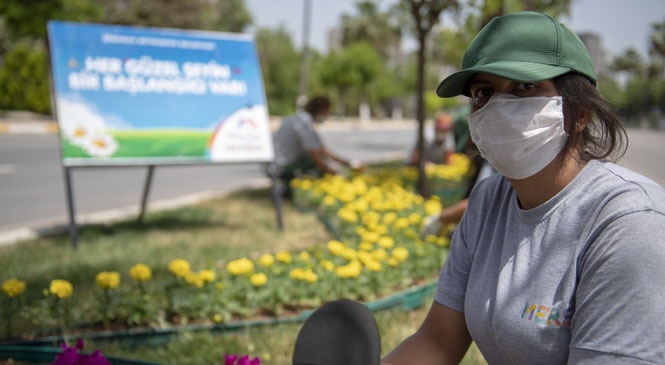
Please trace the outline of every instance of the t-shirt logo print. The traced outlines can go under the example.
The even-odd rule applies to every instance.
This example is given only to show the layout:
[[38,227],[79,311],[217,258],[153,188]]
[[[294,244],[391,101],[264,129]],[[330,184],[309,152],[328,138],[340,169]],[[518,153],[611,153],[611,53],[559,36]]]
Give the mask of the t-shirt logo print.
[[561,304],[557,304],[550,306],[526,302],[520,317],[527,320],[542,326],[548,326],[569,327],[570,325],[574,310],[572,306],[568,306],[565,310],[560,309],[565,307]]

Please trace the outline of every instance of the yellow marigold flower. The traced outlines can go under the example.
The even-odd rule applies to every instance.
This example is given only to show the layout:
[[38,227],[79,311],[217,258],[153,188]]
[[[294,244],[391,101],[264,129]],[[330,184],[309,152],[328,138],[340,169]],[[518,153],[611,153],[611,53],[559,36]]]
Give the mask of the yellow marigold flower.
[[318,279],[318,275],[308,268],[305,272],[303,278],[303,280],[307,281],[309,283],[313,283],[317,281]]
[[363,264],[367,262],[368,261],[374,260],[372,256],[369,252],[363,251],[361,251],[357,253],[357,256],[358,260],[362,262]]
[[372,259],[365,262],[364,263],[365,267],[367,267],[370,271],[377,272],[381,270],[382,266],[380,262],[376,260]]
[[105,289],[114,289],[118,287],[120,282],[120,273],[116,272],[101,272],[96,275],[96,283],[100,288]]
[[408,218],[409,219],[411,224],[417,224],[421,222],[423,218],[421,214],[414,212],[410,214]]
[[18,279],[12,278],[5,280],[2,284],[2,288],[3,292],[11,298],[15,297],[22,294],[25,290],[26,286],[25,282]]
[[358,216],[356,212],[350,209],[346,208],[342,208],[337,211],[337,216],[344,221],[348,222],[349,223],[356,223],[358,220]]
[[309,268],[305,269],[301,268],[295,268],[291,270],[290,274],[289,274],[292,279],[306,281],[310,283],[317,282],[318,278],[317,274],[313,272],[313,270]]
[[168,270],[178,277],[185,277],[186,274],[190,272],[190,266],[189,262],[183,259],[175,259],[171,261],[170,261],[168,265]]
[[396,213],[394,212],[389,212],[385,214],[382,219],[383,224],[388,225],[392,224],[398,217]]
[[341,254],[342,257],[348,260],[353,260],[357,258],[357,251],[352,248],[348,247],[346,248],[345,248]]
[[404,229],[410,226],[410,222],[408,218],[401,217],[394,221],[394,227],[398,229]]
[[386,249],[392,248],[394,245],[394,239],[388,236],[383,236],[378,239],[377,243],[379,247]]
[[368,251],[370,251],[374,249],[374,244],[370,242],[362,241],[359,246],[359,250]]
[[212,319],[213,319],[214,324],[215,323],[219,323],[221,322],[223,318],[222,315],[218,314],[214,314]]
[[303,278],[305,270],[301,268],[295,268],[290,271],[289,275],[292,279],[299,280]]
[[374,259],[380,261],[387,259],[388,255],[387,251],[385,249],[381,248],[378,249],[373,251],[372,250],[371,254]]
[[198,274],[199,279],[205,284],[206,283],[211,282],[215,279],[215,275],[214,271],[207,269],[203,270],[201,270]]
[[327,243],[327,247],[330,252],[334,255],[340,256],[343,253],[345,249],[346,248],[344,244],[339,241],[335,240],[332,240]]
[[306,251],[302,251],[298,256],[299,260],[304,261],[306,262],[310,260],[310,256],[308,252]]
[[380,235],[376,232],[371,231],[367,231],[362,237],[363,241],[372,242],[377,242],[380,237]]
[[366,213],[362,216],[362,222],[367,226],[375,226],[379,223],[380,219],[380,214],[374,211],[371,211]]
[[359,276],[362,271],[362,264],[357,260],[352,260],[349,264],[342,266],[337,267],[335,270],[337,276],[341,278],[355,278]]
[[228,263],[226,268],[229,273],[233,275],[247,275],[253,272],[254,268],[254,264],[250,259],[246,258],[239,259],[233,260]]
[[323,203],[326,206],[330,206],[334,205],[337,201],[333,196],[329,195],[327,195],[323,200],[322,204]]
[[450,239],[447,237],[440,237],[440,238],[437,242],[437,244],[441,246],[448,247],[450,246]]
[[389,257],[387,261],[388,265],[392,267],[395,267],[399,265],[400,261],[393,257]]
[[261,255],[258,260],[258,262],[261,266],[266,267],[270,267],[274,264],[275,260],[275,258],[270,254],[266,254],[268,253]]
[[304,190],[308,190],[312,189],[313,185],[313,182],[310,180],[302,179],[304,180],[300,180],[300,186],[299,184],[300,189]]
[[363,200],[357,200],[353,205],[353,209],[358,212],[368,211],[370,208],[369,209],[369,204],[367,201]]
[[131,277],[135,280],[139,282],[145,282],[151,279],[152,275],[151,268],[147,265],[142,263],[138,263],[129,268],[129,272]]
[[407,250],[403,247],[396,247],[392,252],[392,257],[396,259],[397,260],[402,261],[408,258],[409,254],[408,250]]
[[335,266],[333,262],[329,260],[322,260],[320,263],[320,264],[325,270],[330,271],[334,270]]
[[425,237],[425,242],[430,243],[437,243],[437,242],[439,239],[439,235],[437,234],[430,234],[426,236]]
[[188,284],[193,286],[199,288],[203,287],[204,283],[200,276],[199,275],[195,273],[190,271],[191,272],[186,273],[184,277],[185,280]]
[[290,252],[286,251],[280,251],[275,255],[276,260],[282,263],[289,264],[292,260],[292,256]]
[[224,287],[224,283],[222,282],[218,282],[216,283],[216,287],[218,290],[222,290]]
[[49,293],[59,298],[60,299],[64,299],[68,298],[72,295],[74,290],[73,286],[69,281],[60,279],[55,279],[50,282]]
[[268,280],[267,276],[263,273],[257,273],[252,275],[251,274],[250,280],[251,284],[256,287],[258,287],[262,286],[266,284]]
[[[353,192],[349,191],[339,191],[337,195],[337,199],[345,203],[347,203],[351,202],[355,199],[355,195]],[[332,205],[334,204],[329,204]]]
[[436,198],[431,198],[426,201],[425,206],[425,211],[427,216],[432,215],[436,213],[442,211],[443,207],[438,197],[439,196],[434,195],[432,196]]

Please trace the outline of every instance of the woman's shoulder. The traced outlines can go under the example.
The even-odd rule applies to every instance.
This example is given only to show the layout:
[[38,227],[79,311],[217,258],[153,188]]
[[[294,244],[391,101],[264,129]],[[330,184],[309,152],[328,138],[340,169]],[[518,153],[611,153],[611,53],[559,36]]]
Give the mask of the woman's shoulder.
[[653,210],[665,214],[665,188],[652,180],[638,173],[612,162],[600,161],[591,161],[591,168],[595,170],[588,182],[586,190],[608,202],[612,201],[617,208],[639,210]]

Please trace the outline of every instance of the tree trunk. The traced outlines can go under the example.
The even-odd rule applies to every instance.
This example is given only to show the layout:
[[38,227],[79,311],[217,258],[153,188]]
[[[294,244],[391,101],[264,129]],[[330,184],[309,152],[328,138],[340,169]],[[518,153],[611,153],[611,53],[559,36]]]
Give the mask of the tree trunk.
[[426,157],[424,153],[425,149],[424,138],[424,131],[425,109],[424,101],[425,75],[426,35],[427,35],[426,31],[419,29],[418,35],[419,47],[417,55],[418,57],[417,94],[416,105],[416,118],[418,125],[418,131],[417,150],[419,155],[418,168],[417,190],[421,196],[426,197],[428,196],[427,178],[426,179],[425,168]]

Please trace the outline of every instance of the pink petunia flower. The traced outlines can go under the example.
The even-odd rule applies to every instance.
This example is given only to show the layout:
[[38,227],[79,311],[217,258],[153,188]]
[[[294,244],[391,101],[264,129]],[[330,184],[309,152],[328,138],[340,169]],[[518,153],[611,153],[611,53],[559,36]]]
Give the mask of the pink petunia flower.
[[224,356],[224,365],[235,365],[235,362],[237,358],[237,355],[233,354],[232,355],[226,354]]

